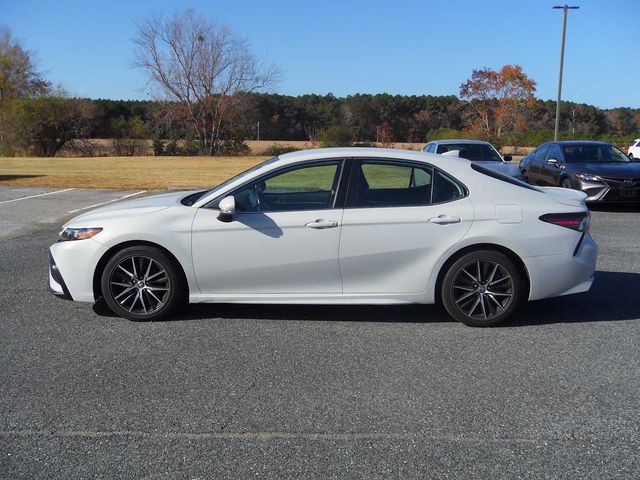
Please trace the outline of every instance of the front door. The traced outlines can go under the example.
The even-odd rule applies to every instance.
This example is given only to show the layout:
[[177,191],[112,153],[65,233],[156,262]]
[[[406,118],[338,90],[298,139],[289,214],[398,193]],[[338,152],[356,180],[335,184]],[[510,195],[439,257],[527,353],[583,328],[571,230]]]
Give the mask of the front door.
[[295,294],[340,293],[342,289],[338,255],[343,210],[338,201],[341,176],[344,165],[342,159],[286,168],[255,180],[233,192],[237,211],[230,223],[218,220],[219,209],[201,207],[194,218],[192,242],[194,268],[201,293],[206,294],[250,295],[255,294]]
[[[546,158],[540,173],[540,185],[559,186],[561,174],[564,167],[563,156],[559,146],[555,144],[552,144],[547,153]],[[557,163],[549,163],[549,159],[556,160]]]

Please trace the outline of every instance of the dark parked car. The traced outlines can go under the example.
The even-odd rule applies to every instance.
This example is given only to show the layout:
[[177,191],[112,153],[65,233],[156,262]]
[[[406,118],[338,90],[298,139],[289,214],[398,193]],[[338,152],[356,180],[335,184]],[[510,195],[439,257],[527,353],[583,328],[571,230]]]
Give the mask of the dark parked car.
[[587,194],[586,202],[606,202],[613,201],[640,202],[640,163],[635,163],[616,147],[608,143],[587,141],[545,142],[520,161],[520,169],[523,179],[534,185],[543,186],[556,186],[581,190]]

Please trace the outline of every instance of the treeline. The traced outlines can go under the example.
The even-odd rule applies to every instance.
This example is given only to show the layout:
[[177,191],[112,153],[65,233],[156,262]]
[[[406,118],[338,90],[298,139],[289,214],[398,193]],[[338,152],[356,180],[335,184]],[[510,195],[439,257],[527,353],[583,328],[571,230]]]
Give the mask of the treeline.
[[[467,128],[471,104],[454,96],[407,96],[383,94],[359,94],[341,98],[330,95],[311,95],[293,96],[253,93],[244,95],[239,105],[221,127],[223,141],[217,155],[249,154],[244,140],[291,140],[318,141],[322,144],[368,143],[423,142],[434,139],[464,137],[475,138],[483,136]],[[156,155],[196,155],[201,152],[187,122],[175,121],[166,113],[175,106],[166,102],[129,100],[81,99],[58,97],[35,97],[16,100],[5,111],[6,138],[13,138],[14,142],[4,142],[3,155],[34,154],[54,157],[63,148],[79,155],[94,155],[95,151],[89,139],[111,139],[116,155],[141,155],[148,152],[148,141],[153,140],[153,150]],[[605,110],[586,104],[563,103],[561,122],[562,139],[597,139],[623,145],[640,134],[640,109],[620,108]],[[490,138],[492,142],[519,147],[533,146],[552,139],[555,115],[555,102],[537,100],[527,114],[526,127],[505,133],[500,139]]]
[[[227,123],[228,130],[244,139],[277,140],[318,140],[321,131],[334,126],[341,126],[349,131],[354,142],[424,142],[428,140],[469,135],[466,129],[469,113],[469,103],[454,96],[409,96],[382,94],[358,94],[341,98],[330,95],[310,95],[294,96],[255,93],[244,95],[242,108]],[[152,101],[90,100],[96,112],[88,133],[90,137],[110,139],[121,137],[127,132],[122,123],[142,121],[145,127],[137,126],[137,130],[148,138],[186,139],[190,133],[180,126],[163,121],[166,104]],[[563,138],[596,139],[624,143],[640,133],[640,110],[625,107],[603,110],[591,105],[563,102],[560,123]],[[506,133],[502,143],[520,146],[532,146],[548,140],[553,136],[555,116],[555,101],[537,100],[528,115],[527,126],[523,131]]]

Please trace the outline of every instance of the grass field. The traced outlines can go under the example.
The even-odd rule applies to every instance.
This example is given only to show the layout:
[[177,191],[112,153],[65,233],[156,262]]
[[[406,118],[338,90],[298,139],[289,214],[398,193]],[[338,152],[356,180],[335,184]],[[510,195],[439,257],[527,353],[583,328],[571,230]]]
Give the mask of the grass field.
[[[214,186],[231,177],[267,159],[265,156],[230,157],[164,157],[142,156],[140,157],[102,157],[74,158],[60,157],[52,158],[30,157],[0,157],[0,185],[67,188],[100,188],[157,190],[168,189],[187,189]],[[521,157],[514,157],[515,164]]]
[[218,184],[230,177],[263,161],[268,157],[250,156],[252,157],[120,157],[64,158],[14,158],[0,157],[0,185],[52,187],[135,189],[153,190],[210,187]]

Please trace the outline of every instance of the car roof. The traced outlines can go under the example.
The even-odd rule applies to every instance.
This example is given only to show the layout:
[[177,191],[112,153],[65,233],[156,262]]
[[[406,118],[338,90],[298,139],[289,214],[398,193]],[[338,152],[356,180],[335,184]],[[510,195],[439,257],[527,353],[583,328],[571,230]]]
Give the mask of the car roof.
[[569,140],[567,141],[559,141],[547,142],[550,143],[554,143],[562,145],[578,145],[583,144],[604,145],[612,145],[608,142],[599,141],[583,140]]
[[297,151],[283,154],[278,157],[280,161],[274,162],[283,165],[297,162],[318,159],[341,158],[380,158],[404,160],[412,160],[422,162],[436,163],[442,156],[420,151],[397,149],[366,147],[338,147],[334,148],[325,148]]
[[450,144],[457,144],[461,143],[474,144],[484,144],[491,145],[489,142],[485,141],[469,139],[447,139],[445,140],[436,140],[428,142],[429,143],[436,143],[445,145]]

